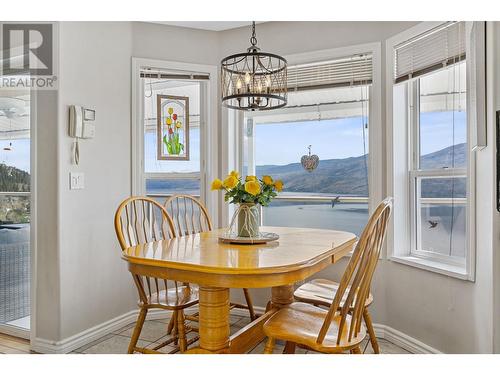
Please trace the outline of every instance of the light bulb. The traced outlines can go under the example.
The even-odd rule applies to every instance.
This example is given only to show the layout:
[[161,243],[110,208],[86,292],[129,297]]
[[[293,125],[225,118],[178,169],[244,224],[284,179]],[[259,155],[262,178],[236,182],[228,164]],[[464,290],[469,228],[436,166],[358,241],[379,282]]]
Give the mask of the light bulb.
[[237,83],[236,81],[236,85],[237,93],[239,93],[242,87],[242,83],[240,79],[238,77]]
[[257,92],[260,93],[262,92],[262,84],[259,80],[257,87]]
[[249,73],[247,72],[245,73],[245,77],[244,79],[246,84],[248,85],[250,82],[251,78]]
[[268,86],[268,89],[271,85],[271,80],[270,76],[267,76],[265,80],[265,84],[267,88]]

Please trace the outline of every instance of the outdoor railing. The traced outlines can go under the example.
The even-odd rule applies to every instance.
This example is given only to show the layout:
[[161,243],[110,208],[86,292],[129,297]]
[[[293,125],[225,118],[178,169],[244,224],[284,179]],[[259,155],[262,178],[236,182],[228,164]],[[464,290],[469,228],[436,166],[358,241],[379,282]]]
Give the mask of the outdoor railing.
[[30,255],[30,192],[0,192],[0,324],[7,324],[30,314]]

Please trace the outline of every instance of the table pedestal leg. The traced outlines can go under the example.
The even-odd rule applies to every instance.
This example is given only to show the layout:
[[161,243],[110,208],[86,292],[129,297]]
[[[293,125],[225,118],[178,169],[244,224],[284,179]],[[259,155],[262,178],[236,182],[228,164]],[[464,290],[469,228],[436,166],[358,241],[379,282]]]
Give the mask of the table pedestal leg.
[[283,286],[272,287],[272,295],[271,299],[272,307],[281,308],[295,301],[293,296],[294,290],[294,285],[285,285]]
[[229,347],[229,337],[230,333],[229,318],[229,289],[225,288],[208,287],[200,286],[199,289],[199,333],[200,337],[199,344],[201,350],[212,352],[227,352]]

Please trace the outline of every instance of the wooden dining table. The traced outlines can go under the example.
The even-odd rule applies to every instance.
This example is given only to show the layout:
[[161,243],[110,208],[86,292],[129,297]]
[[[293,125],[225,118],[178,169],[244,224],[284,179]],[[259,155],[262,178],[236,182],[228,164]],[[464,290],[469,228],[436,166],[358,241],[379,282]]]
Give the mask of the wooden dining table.
[[[225,229],[220,229],[171,239],[152,242],[128,248],[123,251],[123,258],[127,261],[130,271],[155,277],[191,283],[199,285],[199,346],[188,351],[188,353],[245,353],[264,339],[263,325],[267,319],[279,309],[293,302],[294,283],[305,279],[336,262],[351,251],[357,238],[354,234],[341,231],[317,229],[284,227],[261,227],[261,231],[278,233],[280,239],[266,244],[231,244],[220,242],[219,237]],[[267,305],[265,313],[234,334],[230,336],[229,312],[230,308],[229,293],[231,288],[271,288],[271,299]]]

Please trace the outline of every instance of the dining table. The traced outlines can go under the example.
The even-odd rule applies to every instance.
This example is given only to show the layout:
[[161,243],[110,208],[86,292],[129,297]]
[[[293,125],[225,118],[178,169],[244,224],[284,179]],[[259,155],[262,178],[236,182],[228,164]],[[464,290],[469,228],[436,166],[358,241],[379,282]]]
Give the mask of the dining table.
[[[186,353],[245,353],[257,345],[265,338],[263,324],[279,309],[285,307],[293,302],[294,284],[312,276],[350,253],[357,239],[355,234],[343,231],[322,229],[262,226],[260,231],[279,234],[278,240],[262,244],[241,244],[225,243],[219,239],[227,229],[223,228],[169,239],[150,242],[127,248],[123,251],[122,258],[126,261],[131,272],[181,282],[197,284],[199,288],[199,320],[198,324],[199,336],[198,347],[190,348]],[[271,298],[264,313],[230,336],[230,288],[271,288]]]

